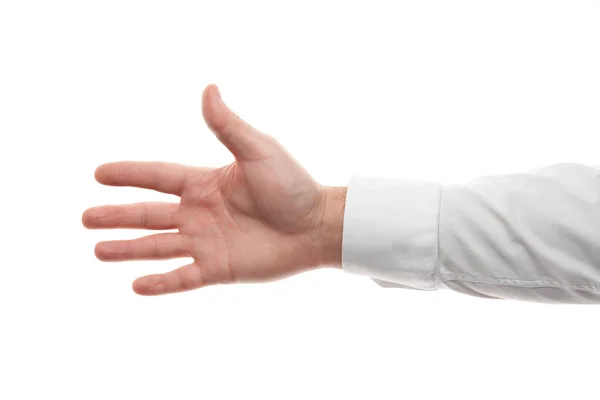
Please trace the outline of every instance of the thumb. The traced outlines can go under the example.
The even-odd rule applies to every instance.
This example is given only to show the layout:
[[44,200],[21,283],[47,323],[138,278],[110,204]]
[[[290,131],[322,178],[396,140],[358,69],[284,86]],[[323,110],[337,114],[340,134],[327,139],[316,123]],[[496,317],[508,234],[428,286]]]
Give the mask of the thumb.
[[216,85],[210,85],[205,88],[202,98],[202,112],[206,123],[222,144],[226,146],[231,153],[239,160],[250,160],[263,158],[268,155],[268,137],[251,126],[236,115],[229,108],[222,100],[218,89]]

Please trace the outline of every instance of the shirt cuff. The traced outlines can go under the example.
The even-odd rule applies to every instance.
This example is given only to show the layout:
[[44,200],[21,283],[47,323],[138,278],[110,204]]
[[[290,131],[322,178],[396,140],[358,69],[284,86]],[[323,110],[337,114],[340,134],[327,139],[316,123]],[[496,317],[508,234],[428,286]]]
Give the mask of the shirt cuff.
[[382,281],[391,282],[422,290],[436,290],[436,267],[438,256],[438,230],[441,190],[442,186],[438,183],[362,177],[353,177],[348,187],[343,228],[342,257],[342,266],[345,271]]

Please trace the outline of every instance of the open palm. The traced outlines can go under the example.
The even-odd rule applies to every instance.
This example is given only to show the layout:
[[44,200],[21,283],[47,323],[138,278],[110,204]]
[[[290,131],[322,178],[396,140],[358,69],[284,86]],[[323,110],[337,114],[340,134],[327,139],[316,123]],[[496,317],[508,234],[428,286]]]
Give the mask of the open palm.
[[134,292],[146,295],[162,294],[194,289],[210,284],[261,281],[280,278],[328,263],[329,251],[324,244],[323,235],[324,214],[327,208],[327,189],[317,184],[310,176],[273,138],[258,131],[237,117],[223,102],[216,87],[211,84],[203,93],[203,115],[209,127],[235,157],[235,163],[216,169],[201,168],[161,162],[119,162],[102,165],[96,170],[96,180],[105,185],[141,187],[180,196],[180,203],[141,203],[125,205],[96,207],[86,210],[83,215],[83,224],[89,228],[132,228],[158,230],[179,230],[146,236],[139,239],[101,242],[96,247],[96,256],[103,261],[114,261],[192,257],[193,262],[170,272],[138,278],[133,285]]

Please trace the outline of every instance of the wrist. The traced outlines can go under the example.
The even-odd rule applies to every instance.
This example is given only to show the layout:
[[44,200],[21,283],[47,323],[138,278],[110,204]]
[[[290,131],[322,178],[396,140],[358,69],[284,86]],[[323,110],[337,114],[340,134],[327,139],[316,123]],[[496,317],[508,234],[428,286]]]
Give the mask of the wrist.
[[322,199],[318,221],[315,227],[315,231],[314,238],[318,254],[318,262],[320,266],[324,266],[341,268],[342,260],[342,249],[343,225],[347,188],[345,187],[323,187]]

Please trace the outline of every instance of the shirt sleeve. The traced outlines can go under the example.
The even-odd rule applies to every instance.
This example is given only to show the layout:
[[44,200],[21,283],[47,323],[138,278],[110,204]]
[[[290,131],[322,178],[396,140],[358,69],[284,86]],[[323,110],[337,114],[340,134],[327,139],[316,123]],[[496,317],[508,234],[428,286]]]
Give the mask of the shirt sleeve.
[[438,183],[362,177],[352,178],[348,187],[343,230],[342,265],[345,271],[370,277],[382,286],[424,290],[448,289],[474,296],[553,303],[600,303],[600,177],[598,168],[577,164],[556,164],[522,173],[482,177],[463,184],[443,185]]

